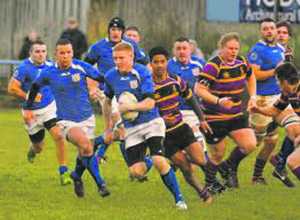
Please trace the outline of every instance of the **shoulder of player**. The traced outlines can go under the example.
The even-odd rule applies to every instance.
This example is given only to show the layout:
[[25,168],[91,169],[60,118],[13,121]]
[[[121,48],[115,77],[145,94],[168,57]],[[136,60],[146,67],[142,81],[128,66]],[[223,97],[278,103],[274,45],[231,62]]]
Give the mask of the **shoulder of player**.
[[206,62],[205,67],[211,66],[215,69],[219,70],[219,68],[222,62],[221,58],[217,55],[213,57]]
[[101,39],[90,46],[90,50],[93,50],[101,48],[109,42],[107,38],[102,38],[104,39]]
[[190,61],[190,64],[195,65],[201,68],[203,68],[203,67],[205,63],[205,61],[201,59],[194,56],[193,56]]
[[114,67],[112,68],[106,72],[105,72],[104,76],[105,80],[109,81],[113,80],[116,76],[118,72],[116,68],[117,67]]

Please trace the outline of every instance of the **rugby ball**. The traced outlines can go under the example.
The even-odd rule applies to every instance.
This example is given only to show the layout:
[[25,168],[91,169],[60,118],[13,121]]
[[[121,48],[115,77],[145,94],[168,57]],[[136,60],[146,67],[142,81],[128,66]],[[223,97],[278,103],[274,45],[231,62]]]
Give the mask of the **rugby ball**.
[[[134,94],[131,93],[127,91],[124,91],[119,97],[118,102],[119,104],[124,103],[133,104],[138,102],[138,101]],[[134,111],[129,111],[122,114],[122,117],[124,120],[133,121],[138,117],[139,113],[140,112]]]

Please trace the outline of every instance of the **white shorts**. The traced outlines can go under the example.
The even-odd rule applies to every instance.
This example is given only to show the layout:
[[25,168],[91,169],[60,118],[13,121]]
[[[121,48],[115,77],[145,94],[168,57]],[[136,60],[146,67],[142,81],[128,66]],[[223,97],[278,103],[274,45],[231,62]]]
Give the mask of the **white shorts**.
[[154,119],[150,121],[133,127],[127,128],[125,128],[125,146],[126,150],[128,148],[144,142],[148,139],[152,137],[165,137],[166,127],[163,119],[159,117]]
[[89,139],[94,139],[95,135],[94,135],[96,123],[95,117],[93,114],[92,116],[85,120],[80,122],[76,122],[67,120],[61,120],[56,123],[59,125],[63,132],[63,134],[66,138],[68,133],[71,128],[78,127],[82,129],[86,134]]
[[[181,110],[181,112],[183,116],[183,121],[188,124],[191,128],[195,127],[199,128],[200,124],[200,122],[197,116],[193,110]],[[205,141],[204,135],[199,131],[195,131],[194,134],[197,140],[200,141]]]
[[[55,101],[53,101],[47,106],[43,108],[35,110],[32,110],[33,115],[35,116],[34,120],[30,121],[25,121],[25,128],[27,131],[29,135],[31,135],[35,134],[39,131],[43,129],[45,129],[44,123],[52,119],[56,119],[57,116],[56,113],[57,110]],[[22,108],[22,114],[24,118],[24,111]]]
[[[264,130],[266,130],[268,125],[274,120],[272,117],[266,116],[259,113],[251,113],[249,119],[250,123],[254,129],[259,126],[260,127],[264,127]],[[257,95],[256,104],[260,107],[264,107],[273,105],[279,98],[280,96],[280,94],[276,94],[276,95],[265,96]]]

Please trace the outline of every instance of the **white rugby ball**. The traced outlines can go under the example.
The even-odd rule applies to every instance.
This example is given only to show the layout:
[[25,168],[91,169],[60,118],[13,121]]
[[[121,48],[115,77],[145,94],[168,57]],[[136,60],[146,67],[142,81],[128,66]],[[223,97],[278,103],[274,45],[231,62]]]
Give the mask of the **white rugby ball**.
[[[138,101],[134,94],[131,93],[127,91],[125,91],[119,96],[118,103],[124,103],[133,104],[138,102]],[[139,113],[138,111],[129,111],[122,114],[122,118],[129,121],[133,121],[138,117]]]

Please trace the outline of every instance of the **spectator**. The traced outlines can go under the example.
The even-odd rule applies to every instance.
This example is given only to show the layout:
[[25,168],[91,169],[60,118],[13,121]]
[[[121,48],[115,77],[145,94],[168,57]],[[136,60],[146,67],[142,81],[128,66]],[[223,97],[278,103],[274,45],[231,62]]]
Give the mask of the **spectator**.
[[61,35],[60,38],[68,39],[71,43],[74,51],[74,58],[81,59],[82,54],[87,50],[88,46],[85,34],[80,30],[79,29],[79,24],[77,20],[75,18],[71,17],[67,19],[66,24],[66,28]]

